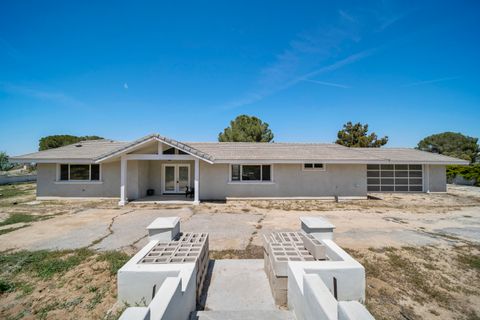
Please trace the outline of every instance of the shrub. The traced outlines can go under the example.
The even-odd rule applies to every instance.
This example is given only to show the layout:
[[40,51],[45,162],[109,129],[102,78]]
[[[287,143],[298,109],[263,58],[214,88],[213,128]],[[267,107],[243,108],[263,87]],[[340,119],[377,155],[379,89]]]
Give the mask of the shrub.
[[447,166],[447,179],[450,181],[456,177],[457,175],[462,177],[468,180],[475,180],[475,184],[476,186],[480,186],[480,164],[472,164],[474,165],[469,165],[465,166],[461,165],[455,165]]

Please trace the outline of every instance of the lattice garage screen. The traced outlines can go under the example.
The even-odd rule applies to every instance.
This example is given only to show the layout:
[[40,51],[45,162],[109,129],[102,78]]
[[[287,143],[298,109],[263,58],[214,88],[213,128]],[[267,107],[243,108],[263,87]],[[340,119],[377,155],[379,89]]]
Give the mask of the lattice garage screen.
[[423,192],[423,174],[422,165],[393,164],[379,165],[369,164],[367,167],[367,190],[371,192]]

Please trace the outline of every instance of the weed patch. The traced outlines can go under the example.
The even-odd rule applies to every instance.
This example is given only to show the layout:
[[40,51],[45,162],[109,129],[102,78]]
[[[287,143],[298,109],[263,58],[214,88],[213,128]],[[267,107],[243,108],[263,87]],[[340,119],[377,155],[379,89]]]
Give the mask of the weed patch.
[[106,251],[108,252],[101,253],[97,258],[98,261],[107,261],[109,264],[110,272],[112,275],[116,275],[117,271],[129,260],[130,256],[123,252],[117,251]]
[[81,249],[73,251],[66,250],[64,251],[47,251],[45,250],[29,252],[31,251],[21,251],[13,253],[1,254],[0,257],[0,266],[3,270],[7,270],[13,273],[17,273],[21,271],[25,271],[30,272],[41,278],[50,278],[55,274],[65,272],[81,263],[87,258],[93,254],[93,251],[85,249]]

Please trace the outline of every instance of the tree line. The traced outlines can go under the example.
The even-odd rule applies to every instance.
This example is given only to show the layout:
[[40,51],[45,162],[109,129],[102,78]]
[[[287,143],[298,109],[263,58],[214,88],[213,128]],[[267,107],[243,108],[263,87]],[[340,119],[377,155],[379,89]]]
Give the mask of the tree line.
[[[460,133],[450,132],[437,133],[426,137],[417,143],[416,149],[445,155],[467,160],[472,164],[476,163],[480,161],[479,152],[478,138],[470,137]],[[270,128],[269,124],[254,116],[244,115],[238,115],[218,136],[218,142],[274,142],[274,134]],[[388,136],[380,137],[374,132],[369,132],[369,124],[347,122],[337,133],[337,138],[335,143],[348,147],[369,148],[374,148],[383,146],[388,143]],[[95,135],[89,136],[57,135],[45,136],[39,140],[39,151],[56,148],[86,140],[95,140],[104,138]],[[4,171],[9,170],[12,166],[5,152],[0,152],[0,170]],[[467,170],[466,176],[471,177],[470,170],[460,166],[449,166],[447,172],[450,176],[456,172],[465,173]],[[480,172],[480,164],[477,164],[473,171],[474,178],[478,177],[478,172]],[[476,180],[480,182],[480,178]]]

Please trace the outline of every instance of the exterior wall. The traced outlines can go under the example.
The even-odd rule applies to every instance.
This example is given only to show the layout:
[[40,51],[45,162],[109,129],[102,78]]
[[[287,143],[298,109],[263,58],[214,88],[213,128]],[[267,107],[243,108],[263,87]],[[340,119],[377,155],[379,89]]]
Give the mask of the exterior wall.
[[[446,166],[444,165],[428,165],[429,169],[428,171],[429,177],[428,181],[429,185],[429,191],[432,192],[445,192],[447,191],[447,187],[446,185],[447,181],[446,176]],[[428,190],[427,188],[425,191]]]
[[[200,160],[200,200],[217,199],[224,199],[228,197],[284,197],[345,196],[367,196],[366,177],[366,165],[336,164],[326,164],[326,171],[302,171],[302,164],[274,164],[272,174],[273,182],[252,184],[244,183],[230,183],[230,172],[228,164],[209,164]],[[120,161],[101,164],[102,183],[68,183],[56,182],[56,164],[37,164],[37,197],[109,197],[118,198],[120,194]],[[194,161],[166,161],[128,160],[127,176],[127,196],[129,200],[145,197],[147,189],[154,189],[156,194],[161,194],[163,181],[162,174],[162,164],[185,163],[190,164],[190,186],[194,186]],[[423,179],[429,187],[429,192],[446,192],[446,170],[444,165],[428,165],[428,179]]]
[[37,196],[40,197],[120,197],[120,163],[118,160],[117,162],[105,163],[101,165],[101,173],[102,183],[96,183],[92,184],[86,183],[70,183],[56,182],[57,175],[56,170],[57,164],[37,164]]
[[338,164],[326,164],[326,171],[302,171],[302,164],[274,164],[272,173],[273,183],[258,183],[254,184],[244,183],[229,183],[229,164],[210,164],[200,161],[200,200],[215,199],[224,199],[227,197],[295,197],[308,196],[312,197],[319,196],[367,196],[366,175],[366,165]]
[[147,196],[146,195],[146,190],[148,189],[149,169],[148,161],[136,160],[127,160],[127,197],[129,200],[133,200]]

